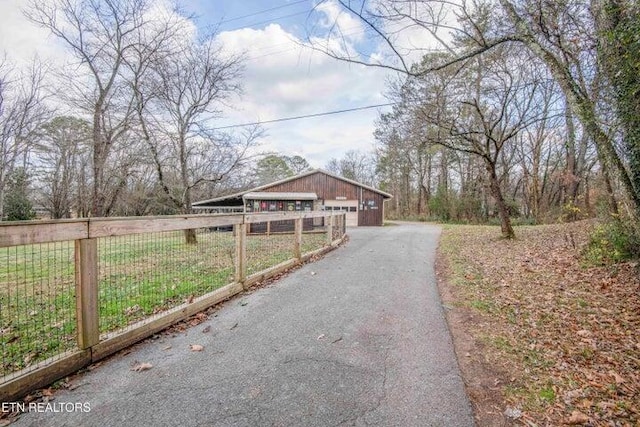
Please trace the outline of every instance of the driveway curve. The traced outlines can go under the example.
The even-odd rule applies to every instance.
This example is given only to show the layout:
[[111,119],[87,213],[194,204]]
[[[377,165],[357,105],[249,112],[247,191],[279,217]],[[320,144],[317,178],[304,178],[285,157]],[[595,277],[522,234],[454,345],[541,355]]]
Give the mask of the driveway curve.
[[[135,346],[130,353],[112,358],[90,372],[75,378],[75,390],[58,392],[53,403],[88,403],[91,412],[24,413],[14,425],[21,426],[411,426],[473,426],[473,417],[457,364],[436,285],[433,266],[440,229],[431,225],[403,223],[395,226],[349,229],[349,242],[316,262],[306,265],[271,285],[227,302],[205,322],[183,333],[162,336]],[[130,367],[137,362],[152,363],[153,369],[135,373]],[[190,344],[203,345],[202,352],[189,351]]]

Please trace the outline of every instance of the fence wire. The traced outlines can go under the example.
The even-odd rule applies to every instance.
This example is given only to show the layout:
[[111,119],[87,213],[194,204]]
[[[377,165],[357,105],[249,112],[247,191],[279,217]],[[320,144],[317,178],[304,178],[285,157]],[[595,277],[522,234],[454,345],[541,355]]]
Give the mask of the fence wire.
[[[185,231],[157,232],[98,238],[98,289],[99,325],[102,338],[122,332],[139,320],[157,317],[167,310],[188,302],[234,281],[236,260],[236,239],[232,226],[193,229],[194,237],[188,244]],[[54,361],[63,357],[66,352],[77,348],[74,241],[47,243],[0,248],[0,385],[35,368],[42,360]],[[279,220],[248,224],[246,240],[246,275],[255,274],[295,257],[295,220]],[[300,251],[303,255],[328,245],[326,218],[308,218],[303,220]],[[344,236],[345,224],[343,216],[333,222],[332,241]]]
[[0,382],[11,380],[15,373],[23,369],[27,371],[34,369],[36,364],[48,359],[52,361],[63,353],[76,347],[76,328],[74,271],[74,241],[67,241],[0,248],[0,349],[1,355]]
[[196,243],[187,243],[185,232],[181,231],[151,233],[112,237],[99,239],[98,247],[99,259],[99,278],[100,331],[104,333],[121,329],[143,318],[148,318],[201,296],[234,281],[235,241],[232,231],[221,231],[213,228],[194,230]]
[[281,221],[262,222],[252,223],[248,226],[246,244],[246,255],[247,275],[251,275],[293,258],[295,249],[294,244],[294,240],[295,220],[279,220]]

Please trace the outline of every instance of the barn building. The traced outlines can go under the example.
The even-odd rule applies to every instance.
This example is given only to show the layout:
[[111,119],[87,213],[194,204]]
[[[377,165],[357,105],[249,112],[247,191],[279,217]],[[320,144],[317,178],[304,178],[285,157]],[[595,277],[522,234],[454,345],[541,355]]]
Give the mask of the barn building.
[[384,201],[392,198],[390,194],[355,181],[341,177],[320,169],[315,169],[278,181],[241,192],[216,198],[196,202],[192,204],[193,210],[208,212],[240,212],[317,211],[339,211],[346,212],[347,226],[383,226],[384,212]]

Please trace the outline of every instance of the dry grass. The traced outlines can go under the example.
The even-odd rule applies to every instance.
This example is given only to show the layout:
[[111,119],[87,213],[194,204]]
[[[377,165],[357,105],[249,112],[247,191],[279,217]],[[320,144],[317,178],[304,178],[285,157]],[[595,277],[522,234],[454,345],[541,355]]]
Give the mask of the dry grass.
[[503,376],[496,384],[505,399],[501,411],[509,407],[517,422],[525,425],[552,426],[567,424],[605,426],[640,426],[640,273],[636,262],[627,262],[606,266],[585,266],[582,251],[588,240],[588,234],[593,224],[582,222],[570,224],[528,227],[518,227],[516,240],[502,240],[496,227],[452,226],[446,227],[442,237],[441,254],[447,261],[448,282],[455,292],[455,305],[472,311],[477,321],[464,327],[482,350],[482,363],[495,367]]

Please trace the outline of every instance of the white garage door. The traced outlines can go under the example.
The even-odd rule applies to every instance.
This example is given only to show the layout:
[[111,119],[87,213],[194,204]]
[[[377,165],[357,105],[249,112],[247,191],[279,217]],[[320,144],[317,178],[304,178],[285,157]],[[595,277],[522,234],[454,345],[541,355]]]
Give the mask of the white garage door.
[[326,210],[330,210],[335,211],[346,212],[346,225],[349,227],[354,227],[358,225],[358,211],[357,213],[358,201],[356,200],[325,200],[324,205]]

